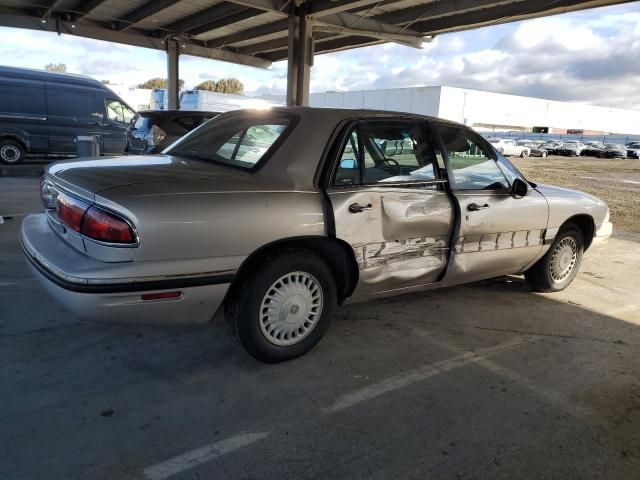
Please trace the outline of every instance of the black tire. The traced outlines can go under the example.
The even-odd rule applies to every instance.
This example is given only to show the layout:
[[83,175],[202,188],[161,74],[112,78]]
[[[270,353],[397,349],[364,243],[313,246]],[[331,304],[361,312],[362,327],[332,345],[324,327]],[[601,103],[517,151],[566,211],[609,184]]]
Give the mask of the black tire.
[[[244,280],[241,288],[235,288],[225,305],[225,312],[230,332],[249,354],[258,360],[267,363],[276,363],[292,359],[304,354],[316,345],[327,331],[337,303],[337,297],[335,281],[330,269],[314,252],[303,250],[285,251],[264,258],[259,268]],[[321,311],[307,334],[291,345],[279,345],[273,342],[278,340],[274,338],[270,340],[263,331],[261,324],[261,308],[268,292],[284,277],[295,272],[301,272],[316,281],[321,289]],[[298,308],[306,308],[299,307],[291,314],[298,314]]]
[[24,159],[25,155],[25,150],[23,146],[20,142],[10,139],[0,139],[0,161],[3,163],[13,165],[21,163]]
[[548,154],[546,153],[548,152],[542,152],[541,154],[541,158],[546,158]]
[[529,157],[529,152],[527,150],[523,150],[520,155],[521,158],[525,158]]
[[[548,251],[535,265],[525,272],[525,279],[530,283],[534,290],[541,292],[555,292],[563,290],[569,286],[579,271],[584,251],[584,239],[581,231],[575,224],[569,223],[561,228]],[[573,265],[568,273],[566,277],[559,279],[554,277],[554,273],[552,273],[552,263],[559,260],[554,260],[554,253],[561,248],[558,246],[566,240],[569,244],[572,240],[575,245],[575,259]]]
[[504,150],[501,146],[499,149],[498,147],[498,152],[502,155],[504,155]]

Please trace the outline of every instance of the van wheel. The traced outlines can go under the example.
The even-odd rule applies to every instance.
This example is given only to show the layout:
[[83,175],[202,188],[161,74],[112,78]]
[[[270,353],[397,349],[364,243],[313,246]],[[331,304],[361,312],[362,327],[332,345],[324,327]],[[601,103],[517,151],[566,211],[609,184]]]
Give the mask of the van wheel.
[[231,333],[250,355],[258,360],[268,363],[276,363],[295,358],[305,353],[316,345],[328,329],[337,301],[335,280],[328,266],[312,251],[285,251],[265,259],[259,270],[254,271],[243,282],[241,288],[235,288],[225,307],[225,313]]
[[16,164],[20,163],[24,160],[25,154],[25,150],[23,146],[18,142],[10,139],[2,139],[0,142],[0,161],[7,164]]
[[568,222],[558,233],[547,253],[532,267],[525,274],[525,279],[530,283],[534,290],[541,292],[558,292],[569,286],[579,271],[584,251],[584,240],[581,230],[574,224]]

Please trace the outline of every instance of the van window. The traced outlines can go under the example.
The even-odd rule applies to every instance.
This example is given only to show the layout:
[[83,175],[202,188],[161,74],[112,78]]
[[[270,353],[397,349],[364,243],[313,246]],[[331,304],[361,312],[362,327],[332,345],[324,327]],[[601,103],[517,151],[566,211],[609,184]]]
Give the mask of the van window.
[[108,117],[111,121],[127,125],[131,122],[135,115],[135,112],[134,112],[120,101],[112,99],[108,99],[106,102],[107,112]]
[[13,114],[32,115],[45,116],[45,104],[44,87],[19,86],[3,85],[0,88],[0,112],[5,113]]
[[96,112],[95,94],[72,90],[65,90],[49,88],[47,91],[47,111],[49,116],[56,116],[82,118],[92,117]]

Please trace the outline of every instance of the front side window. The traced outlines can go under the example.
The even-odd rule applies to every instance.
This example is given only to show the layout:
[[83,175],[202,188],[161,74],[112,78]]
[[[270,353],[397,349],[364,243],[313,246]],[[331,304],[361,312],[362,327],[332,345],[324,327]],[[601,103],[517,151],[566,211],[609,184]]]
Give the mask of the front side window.
[[420,124],[415,122],[374,121],[361,123],[351,134],[342,151],[333,184],[337,186],[364,184],[377,184],[430,181],[436,178],[434,165],[438,164],[435,153]]
[[109,119],[114,122],[127,125],[131,122],[135,115],[135,113],[128,107],[121,102],[117,100],[107,100],[106,104],[107,110],[107,114]]
[[279,116],[259,119],[248,117],[240,118],[234,116],[215,119],[200,128],[193,130],[166,152],[173,155],[221,163],[248,169],[252,169],[275,148],[278,142],[292,126],[290,118]]
[[505,176],[495,160],[485,147],[478,136],[468,129],[454,125],[439,125],[438,128],[448,155],[455,182],[456,190],[504,190],[509,188],[509,184]]

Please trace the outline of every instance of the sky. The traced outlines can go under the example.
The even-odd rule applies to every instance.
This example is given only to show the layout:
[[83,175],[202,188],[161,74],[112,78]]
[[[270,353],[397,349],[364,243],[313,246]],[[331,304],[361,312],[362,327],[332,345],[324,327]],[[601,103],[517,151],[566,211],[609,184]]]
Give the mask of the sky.
[[[503,25],[491,26],[465,32],[439,35],[420,50],[392,43],[316,56],[311,76],[311,92],[339,91],[436,85],[443,85],[620,108],[640,110],[640,1],[623,5],[601,8]],[[0,64],[43,69],[47,63],[65,63],[69,71],[133,87],[149,78],[166,76],[166,53],[159,51],[52,33],[0,27]],[[276,62],[267,70],[182,55],[180,62],[180,75],[189,89],[204,80],[236,77],[244,83],[246,94],[284,93],[286,88],[286,62]]]

